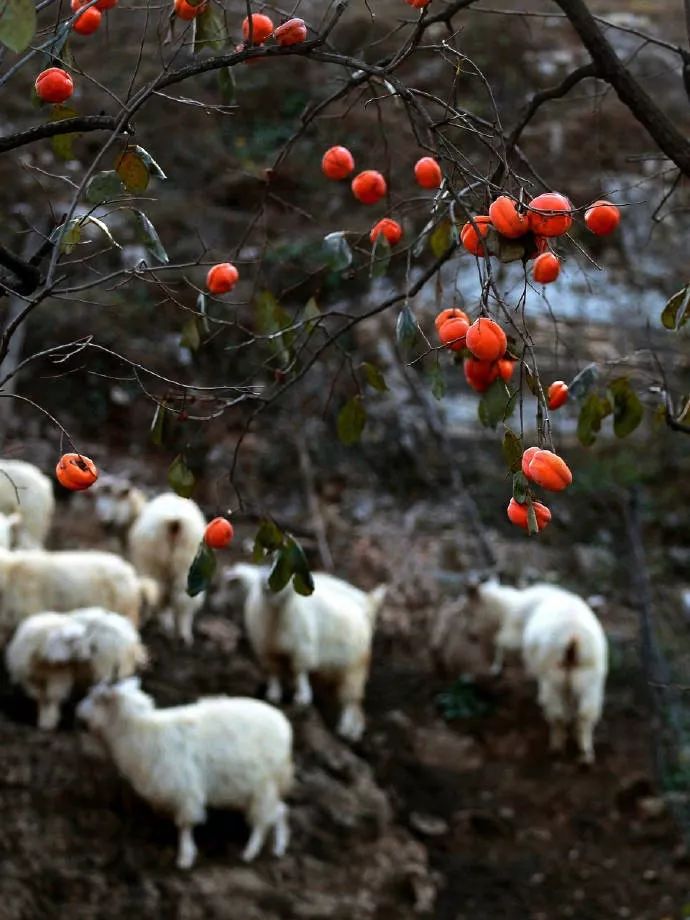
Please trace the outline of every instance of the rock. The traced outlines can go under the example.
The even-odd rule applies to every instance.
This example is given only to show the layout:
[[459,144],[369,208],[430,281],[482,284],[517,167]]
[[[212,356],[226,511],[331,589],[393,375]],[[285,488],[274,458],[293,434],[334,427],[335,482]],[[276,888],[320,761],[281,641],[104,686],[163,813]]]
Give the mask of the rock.
[[478,744],[475,740],[451,730],[446,724],[439,722],[429,728],[417,728],[413,735],[414,754],[421,764],[427,767],[438,768],[458,773],[471,772],[480,768],[483,762],[483,757]]
[[409,817],[409,822],[411,827],[423,835],[431,837],[441,836],[447,833],[449,829],[448,823],[443,819],[437,816],[429,814],[417,812],[412,812]]
[[638,811],[643,818],[650,819],[660,818],[666,811],[666,803],[663,798],[654,796],[647,796],[638,800],[637,805]]
[[651,883],[656,883],[659,879],[659,873],[652,869],[648,869],[644,871],[643,876],[644,881]]
[[609,575],[617,567],[617,560],[611,549],[601,546],[586,544],[576,544],[573,548],[573,554],[576,565],[582,575],[590,579],[595,579],[599,577]]

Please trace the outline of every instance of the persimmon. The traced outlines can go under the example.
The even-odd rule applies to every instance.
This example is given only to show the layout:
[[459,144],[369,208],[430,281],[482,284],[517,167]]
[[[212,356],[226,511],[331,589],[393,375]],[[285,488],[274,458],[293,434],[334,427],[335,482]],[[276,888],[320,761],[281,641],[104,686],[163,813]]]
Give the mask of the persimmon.
[[84,35],[88,35],[92,34],[99,28],[102,17],[100,10],[95,7],[89,7],[82,11],[72,25],[73,30],[79,34]]
[[[529,508],[528,504],[519,503],[512,497],[507,508],[507,516],[512,523],[528,531],[528,514]],[[551,513],[548,507],[537,501],[533,501],[532,506],[534,510],[538,531],[541,532],[547,527],[551,520]]]
[[72,77],[64,69],[53,67],[40,72],[35,81],[36,94],[41,101],[51,103],[62,103],[72,96],[74,88]]
[[507,196],[499,196],[491,205],[489,209],[489,217],[494,228],[503,236],[509,238],[517,238],[527,233],[530,228],[528,214],[519,214],[515,201]]
[[[414,167],[414,175],[418,185],[423,188],[428,189],[438,188],[441,184],[442,178],[442,171],[437,161],[434,158],[426,156],[418,160]],[[410,3],[418,8],[427,4]]]
[[507,341],[505,333],[498,323],[487,317],[479,317],[468,329],[466,340],[467,347],[475,357],[481,360],[495,361],[503,356],[507,346]]
[[517,362],[512,359],[504,358],[506,359],[499,359],[496,363],[498,374],[504,382],[508,382],[512,376]]
[[322,158],[322,170],[326,177],[332,180],[340,180],[345,178],[353,172],[355,165],[354,159],[350,151],[345,146],[333,146],[326,151]]
[[177,17],[186,21],[192,20],[205,10],[206,6],[206,2],[202,2],[195,5],[188,2],[188,0],[174,0],[174,12]]
[[386,181],[380,172],[373,170],[365,170],[357,175],[353,180],[351,185],[353,194],[358,200],[364,204],[374,204],[384,197],[387,191],[387,186]]
[[597,235],[607,235],[611,233],[618,227],[621,217],[620,211],[617,206],[605,200],[597,200],[586,210],[584,219],[586,225],[590,231]]
[[409,5],[417,9],[422,9],[426,7],[432,0],[405,0]]
[[528,217],[530,228],[535,235],[548,237],[559,236],[567,232],[572,224],[572,205],[568,198],[558,193],[553,192],[541,194],[530,201]]
[[463,363],[464,376],[471,388],[480,393],[485,392],[499,375],[499,370],[496,362],[486,361],[479,360],[475,358],[466,358]]
[[549,410],[556,410],[566,403],[568,399],[569,393],[567,384],[562,381],[555,381],[548,387],[547,396],[547,402]]
[[521,468],[525,477],[529,478],[529,465],[534,456],[541,448],[534,446],[526,449],[523,453],[521,461]]
[[453,317],[458,317],[464,319],[469,324],[469,318],[467,314],[458,308],[448,308],[441,311],[435,318],[435,329],[438,331],[445,321]]
[[239,272],[235,266],[231,263],[219,263],[211,268],[207,274],[206,285],[210,293],[215,295],[227,293],[231,291],[239,279]]
[[[252,44],[260,44],[266,41],[274,32],[274,26],[270,17],[264,14],[256,13],[251,14],[252,32]],[[242,24],[242,34],[245,42],[249,40],[250,28],[250,17],[245,17]]]
[[463,225],[460,235],[462,245],[468,251],[474,255],[479,256],[484,256],[484,247],[480,238],[485,238],[491,226],[491,222],[489,217],[484,215],[474,216],[473,219],[479,233],[479,237],[472,223],[468,222]]
[[572,482],[572,473],[564,460],[550,450],[537,450],[530,459],[527,468],[526,476],[537,484],[550,491],[560,491],[568,487]]
[[395,220],[388,218],[383,218],[374,225],[370,232],[370,239],[373,245],[380,234],[382,235],[392,247],[399,242],[403,235],[403,230],[400,224]]
[[[119,0],[99,0],[94,5],[95,8],[101,11],[105,11],[116,6]],[[84,6],[86,6],[89,0],[70,0],[70,7],[74,12]]]
[[75,453],[67,453],[61,457],[56,467],[56,477],[62,486],[72,491],[82,491],[88,489],[98,478],[98,471],[91,458]]
[[536,257],[532,269],[533,280],[537,283],[546,284],[554,282],[559,276],[561,264],[559,259],[551,251],[546,251]]
[[304,42],[307,38],[308,31],[304,20],[297,18],[293,18],[280,25],[274,32],[274,38],[280,46],[290,46]]
[[468,321],[461,317],[451,317],[444,322],[438,329],[439,339],[442,345],[446,346],[454,351],[459,351],[465,347],[465,338],[469,325]]
[[204,536],[204,541],[206,545],[214,549],[221,549],[229,545],[233,538],[234,534],[234,529],[231,523],[225,517],[216,517],[208,523],[205,529]]

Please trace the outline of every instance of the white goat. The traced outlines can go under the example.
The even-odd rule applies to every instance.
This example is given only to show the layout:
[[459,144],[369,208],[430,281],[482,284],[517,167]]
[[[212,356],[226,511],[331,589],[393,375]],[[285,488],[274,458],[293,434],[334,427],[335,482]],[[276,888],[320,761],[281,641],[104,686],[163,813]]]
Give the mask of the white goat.
[[147,496],[127,479],[107,474],[102,474],[92,488],[91,492],[95,501],[95,509],[97,518],[106,529],[116,535],[120,542],[121,549],[125,552],[127,544],[127,532],[142,510],[147,501]]
[[11,549],[16,541],[15,533],[22,518],[18,511],[10,514],[6,514],[0,513],[0,549]]
[[30,615],[48,610],[67,612],[78,608],[96,605],[123,615],[137,627],[141,611],[156,604],[158,591],[154,581],[139,576],[133,566],[117,555],[95,551],[71,551],[21,550],[11,551],[0,549],[0,639],[9,635],[20,622]]
[[20,624],[5,651],[6,666],[12,682],[21,685],[25,692],[38,703],[38,727],[47,730],[55,729],[59,721],[61,704],[69,697],[73,687],[85,688],[103,680],[128,677],[147,662],[147,656],[135,626],[120,615],[96,606],[65,613],[46,612],[32,615]]
[[175,632],[188,645],[193,644],[193,617],[204,603],[205,593],[190,598],[186,591],[187,574],[204,534],[206,523],[204,516],[195,502],[172,493],[164,493],[146,503],[131,527],[128,536],[129,558],[139,573],[152,578],[158,583],[161,594],[161,620],[168,632]]
[[311,704],[312,696],[309,673],[319,672],[336,679],[341,712],[337,731],[343,736],[352,740],[360,739],[364,729],[362,704],[370,663],[372,641],[376,617],[385,597],[386,587],[380,586],[368,594],[336,577],[323,573],[314,573],[314,592],[309,596],[301,596],[289,585],[276,595],[267,588],[268,567],[239,564],[226,571],[226,579],[238,579],[247,591],[244,609],[245,627],[255,654],[269,676],[267,698],[275,703],[281,699],[282,691],[279,675],[281,660],[287,660],[296,682],[295,702],[302,705]]
[[106,746],[119,770],[147,802],[173,817],[179,830],[177,866],[184,869],[190,868],[197,857],[192,828],[205,820],[207,806],[243,810],[252,830],[242,856],[248,862],[259,853],[271,828],[274,832],[274,855],[282,856],[288,843],[287,807],[281,799],[291,787],[293,777],[291,725],[279,710],[255,699],[223,697],[203,698],[194,704],[158,710],[152,698],[140,690],[138,678],[130,678],[115,685],[98,684],[78,706],[77,714]]
[[16,546],[20,548],[37,548],[43,546],[49,532],[54,512],[55,502],[51,480],[32,464],[25,461],[1,459],[0,464],[0,514],[11,515],[18,512],[22,517],[14,519],[16,527],[14,534]]

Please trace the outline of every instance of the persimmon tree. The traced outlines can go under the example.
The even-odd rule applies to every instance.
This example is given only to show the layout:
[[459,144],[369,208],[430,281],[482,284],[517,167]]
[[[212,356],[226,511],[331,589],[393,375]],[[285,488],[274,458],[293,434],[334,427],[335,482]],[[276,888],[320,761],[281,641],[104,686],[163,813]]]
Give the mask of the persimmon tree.
[[[393,311],[399,357],[410,368],[425,367],[437,399],[452,360],[461,364],[470,387],[480,392],[479,422],[494,429],[503,426],[503,451],[515,481],[509,517],[534,533],[547,523],[548,509],[533,505],[526,446],[554,456],[550,416],[568,397],[579,404],[578,435],[590,445],[608,415],[621,437],[638,427],[651,385],[665,422],[677,431],[690,432],[688,401],[676,394],[663,366],[651,353],[645,379],[635,380],[625,371],[626,354],[605,366],[587,365],[570,385],[541,378],[526,296],[546,283],[557,287],[562,260],[583,260],[596,269],[585,235],[614,232],[626,199],[572,201],[553,162],[546,173],[533,162],[528,130],[542,108],[588,81],[613,94],[647,134],[665,184],[658,208],[682,192],[690,173],[690,142],[671,111],[648,93],[632,67],[633,57],[650,45],[668,55],[679,81],[690,87],[690,50],[670,41],[597,17],[584,0],[554,0],[538,10],[482,10],[475,0],[416,0],[360,5],[341,0],[307,10],[226,0],[185,0],[142,7],[124,0],[60,0],[4,0],[0,8],[1,92],[14,108],[0,135],[5,175],[29,173],[40,190],[40,208],[12,200],[12,183],[3,191],[8,211],[21,215],[0,229],[0,293],[6,305],[0,344],[0,395],[17,398],[22,412],[44,411],[59,428],[69,449],[79,452],[48,395],[39,407],[14,390],[18,375],[44,367],[97,366],[128,374],[151,405],[153,443],[165,444],[168,423],[178,417],[202,423],[241,407],[246,433],[262,412],[289,399],[319,368],[332,365],[333,382],[345,368],[353,385],[337,407],[337,434],[346,445],[358,442],[367,421],[366,401],[387,386],[380,367],[358,361],[349,344],[351,330],[374,316]],[[253,191],[244,226],[227,239],[196,237],[183,243],[156,230],[156,210],[168,193],[170,167],[198,143],[184,124],[201,109],[210,125],[229,123],[235,135],[256,115],[243,88],[255,80],[276,89],[297,64],[308,85],[308,98],[291,114],[289,130],[261,147],[262,168],[246,179]],[[463,50],[465,35],[480,14],[567,19],[585,60],[552,87],[522,87],[523,110],[503,112],[494,94],[502,72],[481,70]],[[151,328],[151,360],[130,357],[124,333],[121,348],[105,345],[87,324],[80,336],[18,355],[16,344],[35,312],[62,310],[72,303],[101,306],[124,299],[154,302],[161,313]],[[200,361],[177,379],[156,368],[156,342],[173,332],[194,356],[221,349],[237,358],[236,367]],[[480,296],[462,311],[442,281],[449,266],[473,260]],[[331,209],[306,210],[295,176],[311,189],[319,182],[342,204],[343,223]],[[665,328],[679,330],[690,317],[690,285],[680,287],[660,316]],[[416,294],[436,284],[438,312],[447,314],[437,328],[413,311]],[[195,482],[182,450],[171,462],[169,481],[181,494],[190,494]],[[260,543],[267,552],[278,548],[298,567],[297,551],[285,535],[265,524]],[[312,248],[295,258],[280,220],[288,213]],[[173,112],[169,137],[147,131],[149,120],[159,111]],[[611,41],[621,31],[638,45],[630,60],[620,57]],[[191,190],[182,204],[191,225],[204,225]],[[528,412],[536,417],[537,445],[522,443]],[[353,207],[367,212],[367,231],[347,227]],[[395,289],[376,299],[377,282],[386,275]],[[368,289],[364,308],[341,308],[342,294],[353,304]],[[350,124],[358,118],[367,126],[350,145]],[[418,77],[434,62],[433,89]],[[329,297],[328,279],[338,278],[339,297]],[[474,84],[470,102],[461,78],[468,74]],[[229,475],[234,484],[240,436]],[[135,262],[125,256],[135,245],[141,248]],[[283,185],[288,172],[293,185],[287,198]]]

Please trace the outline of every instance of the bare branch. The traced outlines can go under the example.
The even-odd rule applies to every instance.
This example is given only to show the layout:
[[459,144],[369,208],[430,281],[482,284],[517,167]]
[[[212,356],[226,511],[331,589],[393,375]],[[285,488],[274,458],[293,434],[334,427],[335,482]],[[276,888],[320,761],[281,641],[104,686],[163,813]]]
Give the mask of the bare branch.
[[[112,116],[102,115],[78,116],[36,126],[30,129],[0,138],[0,153],[4,153],[43,139],[70,133],[79,132],[83,133],[100,130],[114,130],[118,128],[118,120]],[[126,125],[120,130],[124,133],[129,134],[133,133],[132,129]]]

